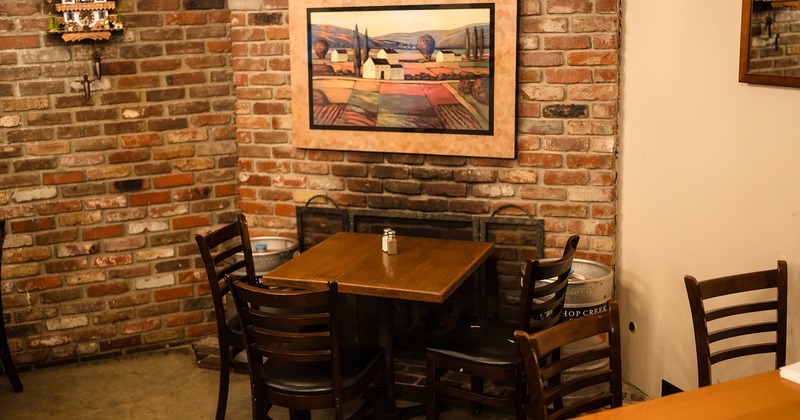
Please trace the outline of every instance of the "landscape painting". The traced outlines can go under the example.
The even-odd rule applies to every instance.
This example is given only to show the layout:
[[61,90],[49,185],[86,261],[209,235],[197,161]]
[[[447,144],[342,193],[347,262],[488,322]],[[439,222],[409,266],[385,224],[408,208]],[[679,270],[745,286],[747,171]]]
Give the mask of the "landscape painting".
[[339,1],[290,2],[290,20],[292,45],[293,143],[296,147],[311,148],[500,157],[514,157],[514,127],[516,32],[516,6],[514,1],[351,1],[344,8]]

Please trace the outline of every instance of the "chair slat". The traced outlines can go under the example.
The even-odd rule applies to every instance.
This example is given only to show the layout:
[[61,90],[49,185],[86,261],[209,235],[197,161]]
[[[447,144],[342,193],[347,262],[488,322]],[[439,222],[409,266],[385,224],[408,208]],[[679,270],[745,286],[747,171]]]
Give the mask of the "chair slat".
[[720,351],[712,353],[710,357],[713,365],[722,361],[745,356],[770,353],[775,353],[777,349],[777,345],[774,342],[769,344],[763,344],[743,346]]
[[768,301],[755,303],[736,305],[707,311],[705,317],[708,322],[730,316],[773,310],[778,310],[778,303],[777,299],[772,301]]
[[709,343],[713,343],[722,340],[730,338],[768,332],[777,332],[777,326],[775,322],[768,323],[750,324],[728,328],[709,333],[708,338]]

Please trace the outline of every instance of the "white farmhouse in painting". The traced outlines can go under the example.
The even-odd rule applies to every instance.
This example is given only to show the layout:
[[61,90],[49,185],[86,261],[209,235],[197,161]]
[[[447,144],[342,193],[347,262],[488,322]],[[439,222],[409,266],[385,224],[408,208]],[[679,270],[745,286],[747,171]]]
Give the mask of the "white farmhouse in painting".
[[377,58],[381,59],[385,59],[391,64],[399,64],[399,55],[397,51],[391,48],[385,48],[380,50],[379,50],[377,54]]
[[456,61],[456,55],[453,51],[445,50],[439,50],[436,54],[436,62],[451,62]]
[[346,49],[334,49],[331,55],[331,61],[334,62],[347,62],[349,61],[349,57]]
[[390,64],[387,59],[375,58],[370,57],[364,64],[363,69],[363,78],[368,79],[391,80],[404,80],[404,74],[403,67],[398,64]]

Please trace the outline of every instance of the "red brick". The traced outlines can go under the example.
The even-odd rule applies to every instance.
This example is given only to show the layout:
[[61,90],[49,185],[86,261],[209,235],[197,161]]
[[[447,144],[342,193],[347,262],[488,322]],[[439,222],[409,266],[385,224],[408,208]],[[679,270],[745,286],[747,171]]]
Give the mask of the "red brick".
[[170,194],[166,191],[161,192],[157,192],[136,194],[131,194],[129,198],[130,206],[140,206],[158,204],[162,204],[170,202]]
[[185,174],[178,174],[159,177],[155,179],[155,187],[160,189],[163,188],[168,188],[177,186],[192,185],[194,180],[194,176],[190,173]]
[[120,139],[122,143],[122,147],[127,148],[141,147],[160,146],[165,143],[161,138],[161,136],[155,133],[142,133],[140,134],[128,134],[120,136]]
[[89,240],[105,238],[112,237],[116,237],[124,235],[124,229],[122,225],[113,225],[104,227],[89,229],[85,230],[82,235],[82,240]]
[[188,326],[186,329],[186,335],[189,337],[197,337],[204,336],[216,333],[216,325],[213,323],[206,323],[208,324],[203,324]]
[[141,336],[137,335],[117,339],[103,340],[99,341],[99,346],[101,352],[133,347],[136,346],[141,345]]
[[144,320],[121,324],[121,332],[124,334],[130,334],[139,333],[147,331],[151,331],[157,329],[162,325],[159,319],[151,319],[147,320]]
[[181,299],[191,297],[194,295],[191,284],[184,286],[166,289],[158,289],[153,292],[154,300],[157,302],[176,299]]
[[173,229],[187,229],[202,226],[211,226],[211,221],[210,217],[206,216],[188,216],[186,217],[177,217],[172,220]]
[[579,52],[570,52],[567,56],[567,64],[573,66],[583,66],[612,65],[616,65],[618,61],[618,56],[616,51],[581,51]]
[[563,156],[559,154],[547,153],[520,153],[518,156],[518,161],[521,166],[529,166],[549,168],[560,167],[563,165]]
[[77,183],[85,181],[85,175],[83,172],[74,171],[70,172],[64,172],[53,174],[42,174],[42,185],[55,185],[73,183]]
[[110,338],[116,336],[117,331],[115,326],[110,325],[87,329],[82,329],[75,332],[75,338],[77,342],[93,341]]
[[191,313],[184,313],[164,316],[163,321],[165,327],[170,327],[181,326],[199,323],[203,321],[203,314],[199,312],[193,312]]
[[104,282],[106,283],[91,285],[86,287],[86,292],[88,297],[96,297],[110,295],[115,295],[125,293],[129,291],[128,283],[122,282]]
[[38,48],[41,46],[39,41],[40,37],[37,33],[37,35],[24,35],[4,36],[0,36],[0,50],[10,50],[21,49]]
[[587,0],[548,0],[546,7],[547,14],[562,14],[585,13],[591,13],[593,6],[593,1]]
[[231,184],[227,185],[219,185],[214,187],[214,195],[218,197],[223,197],[227,196],[236,195],[239,189],[237,184]]
[[584,185],[588,183],[589,179],[589,173],[586,171],[545,171],[543,180],[546,185]]
[[610,169],[614,167],[615,159],[613,155],[576,155],[572,154],[567,156],[566,167],[571,168],[598,169]]
[[55,219],[51,217],[44,218],[41,218],[18,221],[11,221],[11,232],[16,233],[34,232],[38,231],[54,229],[55,227]]
[[44,289],[50,289],[60,287],[63,285],[62,281],[58,275],[49,275],[40,277],[18,280],[15,285],[17,292],[24,293]]
[[590,70],[584,69],[548,69],[544,71],[545,78],[548,83],[555,84],[565,84],[586,83],[590,83],[592,74]]

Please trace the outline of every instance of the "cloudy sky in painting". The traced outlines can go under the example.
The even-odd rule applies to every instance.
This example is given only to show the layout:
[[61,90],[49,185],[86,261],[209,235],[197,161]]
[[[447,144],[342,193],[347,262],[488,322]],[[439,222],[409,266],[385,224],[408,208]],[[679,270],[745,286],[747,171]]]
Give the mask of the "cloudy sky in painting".
[[330,24],[345,28],[353,28],[357,25],[362,33],[364,27],[368,28],[370,36],[378,36],[386,34],[401,32],[413,32],[438,29],[446,30],[479,23],[488,23],[490,19],[490,9],[486,8],[450,9],[359,11],[312,12],[310,16],[311,24]]

